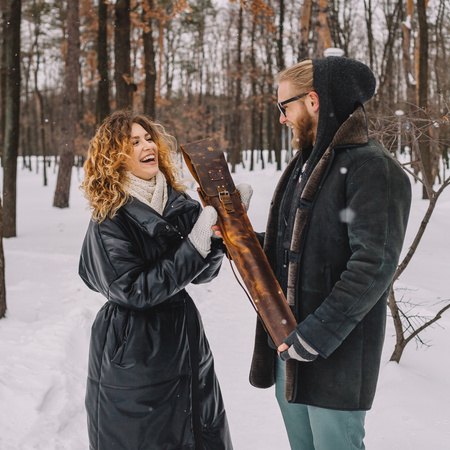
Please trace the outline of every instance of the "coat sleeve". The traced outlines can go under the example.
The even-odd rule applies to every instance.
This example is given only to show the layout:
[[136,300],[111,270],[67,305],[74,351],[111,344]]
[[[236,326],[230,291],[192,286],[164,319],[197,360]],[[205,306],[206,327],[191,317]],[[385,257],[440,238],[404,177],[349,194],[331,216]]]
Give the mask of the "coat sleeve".
[[[196,279],[192,281],[193,284],[197,284],[208,283],[218,275],[222,262],[223,256],[227,253],[227,249],[225,245],[221,239],[214,239],[213,237],[212,241],[211,252],[208,256],[206,260],[210,266],[200,274]],[[264,233],[255,233],[262,247],[263,245],[264,237]]]
[[[82,277],[89,286],[104,294],[109,301],[131,309],[142,310],[155,306],[169,299],[183,289],[202,272],[209,267],[208,261],[202,258],[188,239],[180,239],[179,245],[173,246],[150,263],[143,260],[136,243],[132,242],[125,233],[121,232],[120,227],[108,227],[100,231],[97,227],[97,239],[91,239],[92,246],[99,246],[96,251],[91,251],[95,258],[90,257],[88,261],[97,261],[90,264],[88,269],[84,266]],[[89,246],[89,241],[85,245]]]
[[218,274],[220,270],[222,262],[226,249],[221,239],[214,239],[213,237],[211,245],[211,251],[205,260],[208,264],[208,267],[197,276],[192,282],[194,284],[200,284],[207,283],[213,280]]
[[299,334],[324,357],[328,357],[342,342],[378,301],[385,301],[384,293],[389,289],[397,266],[404,239],[411,199],[411,191],[409,179],[399,165],[389,157],[376,157],[367,161],[350,174],[346,186],[346,194],[347,207],[345,211],[347,225],[350,256],[346,268],[326,299],[317,310],[298,325]]

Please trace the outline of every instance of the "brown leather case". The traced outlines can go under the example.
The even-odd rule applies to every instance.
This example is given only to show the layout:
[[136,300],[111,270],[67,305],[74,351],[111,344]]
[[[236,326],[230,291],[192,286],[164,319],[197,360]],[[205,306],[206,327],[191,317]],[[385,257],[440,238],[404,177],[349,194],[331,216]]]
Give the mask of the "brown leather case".
[[218,226],[229,253],[249,293],[254,306],[263,324],[276,346],[282,345],[283,341],[293,330],[297,324],[290,308],[257,238],[236,189],[223,153],[213,139],[206,139],[180,146],[185,161],[191,173],[199,185],[198,192],[204,206],[209,205],[213,206],[218,212]]

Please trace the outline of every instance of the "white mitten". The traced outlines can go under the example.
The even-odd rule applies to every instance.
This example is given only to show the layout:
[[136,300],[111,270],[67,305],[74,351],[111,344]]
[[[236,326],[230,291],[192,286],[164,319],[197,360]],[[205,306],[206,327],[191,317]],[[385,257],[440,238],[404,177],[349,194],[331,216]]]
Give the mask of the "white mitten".
[[249,184],[245,183],[240,183],[240,184],[236,186],[236,188],[239,192],[241,201],[244,205],[247,212],[248,212],[251,198],[253,193],[253,189],[252,188]]
[[210,228],[217,223],[217,211],[211,206],[206,206],[201,213],[196,222],[188,237],[190,241],[203,258],[207,257],[211,250],[211,239],[213,232]]

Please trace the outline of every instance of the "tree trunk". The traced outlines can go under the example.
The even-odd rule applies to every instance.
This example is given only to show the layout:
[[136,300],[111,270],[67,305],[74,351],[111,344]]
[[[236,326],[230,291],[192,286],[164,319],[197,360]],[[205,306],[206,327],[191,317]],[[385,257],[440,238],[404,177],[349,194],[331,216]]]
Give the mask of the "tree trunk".
[[242,89],[242,52],[243,18],[243,8],[241,4],[239,7],[238,34],[236,68],[236,85],[234,111],[231,130],[231,172],[234,173],[236,165],[241,162],[241,116],[240,112]]
[[[0,58],[0,157],[1,157],[3,153],[4,137],[5,117],[6,93],[6,33],[7,21],[6,0],[0,0],[1,12],[1,46],[0,50],[1,54]],[[0,158],[2,166],[3,166],[3,160],[4,159]]]
[[304,0],[303,5],[301,9],[300,22],[300,32],[299,55],[299,62],[307,58],[308,58],[309,52],[309,36],[311,16],[312,4],[312,0]]
[[283,44],[284,30],[285,7],[284,0],[279,0],[279,23],[277,33],[277,65],[279,70],[283,70],[285,62],[284,61],[284,48]]
[[364,0],[364,6],[366,25],[367,34],[368,42],[369,66],[374,71],[374,44],[373,27],[373,23],[372,4],[371,0]]
[[17,164],[19,140],[20,114],[20,93],[21,75],[20,56],[21,0],[12,0],[7,3],[6,15],[7,23],[4,31],[5,35],[6,43],[4,50],[6,53],[6,75],[5,98],[5,120],[3,156],[4,177],[3,178],[3,206],[5,213],[5,218],[3,222],[3,237],[16,237],[16,198],[17,176]]
[[393,353],[391,356],[390,361],[394,361],[398,363],[400,359],[406,344],[405,342],[405,338],[401,316],[400,310],[396,301],[393,287],[392,285],[389,294],[388,305],[390,309],[394,324],[395,331],[396,335],[396,342]]
[[411,47],[411,41],[414,12],[414,0],[407,0],[406,7],[406,19],[402,23],[402,59],[405,78],[407,89],[407,94],[408,112],[411,112],[416,102],[416,84],[414,80],[416,79],[415,75],[413,72],[413,67],[410,49]]
[[387,38],[384,44],[383,53],[380,64],[382,69],[374,72],[379,73],[379,83],[377,91],[378,97],[383,100],[375,103],[377,109],[382,108],[382,110],[377,112],[380,114],[389,114],[390,108],[386,105],[391,105],[395,101],[393,92],[394,86],[393,80],[394,74],[394,68],[393,64],[394,54],[394,47],[397,41],[398,31],[401,19],[401,5],[404,0],[398,0],[395,2],[386,4],[384,15],[386,22],[387,34]]
[[35,117],[35,125],[40,124],[37,127],[41,133],[36,136],[37,137],[36,141],[38,142],[40,137],[43,159],[43,185],[47,186],[48,182],[47,175],[47,154],[45,130],[44,104],[44,100],[38,85],[38,77],[40,65],[40,60],[39,39],[41,32],[40,28],[41,26],[41,18],[42,8],[36,7],[36,0],[33,5],[35,10],[34,17],[34,23],[35,27],[33,48],[32,52],[36,59],[34,71],[34,81]]
[[98,13],[98,32],[97,43],[98,65],[98,70],[99,76],[96,105],[96,118],[97,124],[100,124],[104,118],[108,116],[110,112],[109,97],[110,84],[108,70],[108,55],[107,32],[107,19],[108,5],[107,0],[99,0]]
[[133,84],[131,74],[131,69],[130,56],[131,52],[130,39],[130,0],[117,0],[115,8],[115,42],[114,46],[115,64],[116,103],[116,107],[120,109],[132,106],[132,90]]
[[35,99],[37,120],[39,121],[39,127],[43,158],[43,185],[47,186],[48,182],[47,173],[47,152],[46,143],[45,128],[44,105],[43,98],[41,93],[37,87],[37,81],[35,84]]
[[61,134],[60,161],[53,206],[61,208],[65,208],[69,206],[69,200],[71,177],[75,151],[75,141],[77,130],[78,108],[79,95],[78,90],[78,81],[80,69],[80,42],[79,19],[79,0],[68,0],[67,7],[67,15],[68,43],[65,68],[66,66],[64,101],[66,105]]
[[145,80],[144,109],[146,114],[153,118],[155,117],[156,99],[156,83],[157,79],[156,72],[155,53],[152,30],[152,19],[149,13],[153,10],[154,7],[153,0],[147,0],[146,6],[147,10],[144,15],[145,29],[143,35],[144,58]]
[[[418,0],[417,5],[419,28],[419,59],[418,82],[418,100],[420,112],[419,118],[426,118],[426,111],[428,107],[428,49],[429,45],[428,34],[428,27],[426,11],[428,0]],[[424,172],[422,175],[427,178],[430,188],[433,185],[430,148],[429,133],[426,129],[419,139],[419,144],[420,154],[423,165]],[[429,195],[424,185],[422,198],[427,199]]]
[[[273,147],[277,164],[277,170],[281,170],[281,160],[282,142],[281,138],[282,130],[282,124],[278,121],[279,115],[278,109],[275,109],[272,103],[269,107],[270,114],[273,114],[274,133],[273,138]],[[284,14],[285,7],[284,0],[280,0],[280,25],[278,29],[277,50],[277,70],[280,71],[285,68],[283,40],[284,28],[283,30]],[[272,153],[273,152],[269,151],[268,160],[269,163],[272,162]]]
[[[277,120],[273,111],[274,107],[273,106],[277,100],[274,94],[274,89],[272,71],[272,58],[270,49],[270,45],[266,45],[267,59],[265,74],[265,79],[267,83],[267,98],[269,101],[265,103],[266,117],[267,143],[267,148],[270,154],[275,147],[274,132],[275,128],[274,124]],[[262,169],[264,169],[264,160],[262,157]],[[262,149],[261,147],[260,151],[262,156]],[[277,169],[279,164],[277,159]]]
[[[30,57],[29,57],[27,62],[23,61],[22,66],[21,80],[22,84],[22,102],[20,126],[21,132],[19,136],[19,147],[21,148],[22,164],[22,168],[27,168],[27,157],[31,152],[31,147],[30,143],[35,142],[30,136],[32,127],[36,129],[36,123],[30,123],[31,119],[34,115],[32,112],[32,105],[30,108],[29,91],[31,68],[33,57],[32,59],[34,45],[31,45],[29,52]],[[36,145],[36,149],[38,149],[40,145]]]
[[256,18],[253,18],[252,22],[251,41],[250,63],[251,63],[250,73],[251,95],[252,96],[251,103],[251,143],[250,147],[251,151],[250,172],[254,170],[254,150],[256,149],[258,138],[258,130],[259,132],[258,121],[259,115],[258,113],[259,105],[257,87],[257,71],[255,50],[255,46],[256,24],[257,26]]
[[5,270],[5,264],[3,248],[3,244],[2,217],[2,207],[1,196],[0,198],[0,319],[4,317],[7,309],[6,303]]
[[319,41],[318,45],[319,53],[322,57],[324,51],[328,48],[332,47],[332,42],[329,28],[327,19],[328,5],[328,0],[319,0],[318,25],[318,29]]

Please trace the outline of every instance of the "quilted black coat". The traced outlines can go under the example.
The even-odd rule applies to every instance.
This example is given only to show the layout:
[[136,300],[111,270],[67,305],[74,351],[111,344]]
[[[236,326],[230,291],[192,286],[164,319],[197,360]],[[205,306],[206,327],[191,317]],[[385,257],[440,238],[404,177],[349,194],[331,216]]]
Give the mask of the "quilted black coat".
[[190,283],[206,283],[213,279],[219,271],[223,255],[222,249],[214,246],[209,256],[204,260],[187,238],[200,212],[200,204],[189,197],[174,190],[169,185],[169,197],[162,216],[151,208],[135,199],[121,208],[113,219],[106,219],[100,224],[91,221],[82,248],[79,269],[79,274],[88,287],[104,295],[107,301],[98,314],[92,327],[86,400],[90,449],[101,450],[123,449],[130,450],[232,449],[228,426],[220,389],[214,370],[213,357],[206,338],[200,316],[192,300],[184,288]]

